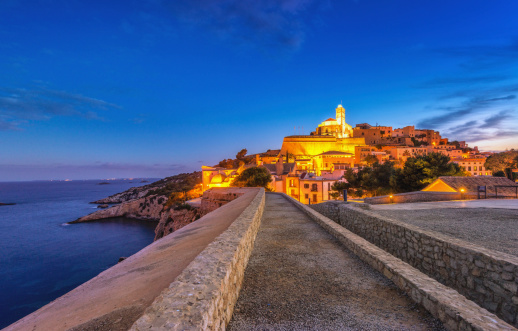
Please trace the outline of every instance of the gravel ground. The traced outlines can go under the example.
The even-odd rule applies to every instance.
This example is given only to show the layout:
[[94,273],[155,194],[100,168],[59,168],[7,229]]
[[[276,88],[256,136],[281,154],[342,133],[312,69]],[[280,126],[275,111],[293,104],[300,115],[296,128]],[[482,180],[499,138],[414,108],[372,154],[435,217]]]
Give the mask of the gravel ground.
[[267,194],[265,213],[245,275],[244,283],[228,330],[444,330],[442,324],[422,308],[416,305],[389,280],[359,259],[293,205],[279,195]]
[[385,210],[373,210],[374,212],[392,219],[415,225],[424,229],[434,231],[466,241],[486,248],[495,250],[518,256],[518,211],[510,209],[474,208],[443,208],[444,209],[398,210],[391,211]]

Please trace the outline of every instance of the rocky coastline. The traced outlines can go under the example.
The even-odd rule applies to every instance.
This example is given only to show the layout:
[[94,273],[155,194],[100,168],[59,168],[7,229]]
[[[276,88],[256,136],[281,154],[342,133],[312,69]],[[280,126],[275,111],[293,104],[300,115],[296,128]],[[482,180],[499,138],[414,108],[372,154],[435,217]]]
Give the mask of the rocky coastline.
[[[99,210],[70,222],[69,224],[98,221],[105,219],[110,219],[116,217],[123,217],[146,221],[158,222],[155,232],[155,241],[197,220],[206,214],[235,199],[244,193],[238,188],[227,189],[223,191],[217,191],[209,190],[203,193],[200,207],[196,207],[183,203],[168,203],[169,196],[165,194],[149,194],[156,192],[164,192],[164,188],[170,181],[166,180],[162,180],[142,187],[132,188],[124,192],[118,193],[106,198],[91,203],[102,204]],[[117,204],[106,209],[110,204]]]
[[0,206],[15,205],[17,204],[15,203],[1,203],[0,201]]

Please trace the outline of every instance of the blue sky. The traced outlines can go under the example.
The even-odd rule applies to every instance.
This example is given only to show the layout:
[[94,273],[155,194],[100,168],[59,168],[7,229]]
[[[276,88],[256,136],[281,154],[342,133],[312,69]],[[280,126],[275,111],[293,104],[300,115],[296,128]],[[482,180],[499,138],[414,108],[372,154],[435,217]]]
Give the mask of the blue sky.
[[221,0],[159,1],[5,0],[0,2],[0,175],[1,181],[43,179],[133,177],[161,177],[198,169],[202,164],[212,165],[246,147],[250,154],[280,147],[284,136],[296,133],[309,133],[320,122],[334,115],[334,109],[341,101],[347,110],[347,122],[352,125],[363,122],[400,127],[408,125],[439,130],[443,136],[468,142],[485,150],[501,150],[518,147],[517,93],[518,89],[518,1],[499,0],[489,1],[413,1]]

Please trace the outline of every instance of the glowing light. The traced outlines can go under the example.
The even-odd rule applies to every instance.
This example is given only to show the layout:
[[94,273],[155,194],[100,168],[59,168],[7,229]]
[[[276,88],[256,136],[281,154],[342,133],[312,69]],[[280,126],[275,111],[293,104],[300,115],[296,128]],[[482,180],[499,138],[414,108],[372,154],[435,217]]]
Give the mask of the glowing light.
[[463,193],[465,191],[464,188],[461,188],[460,192],[461,191]]

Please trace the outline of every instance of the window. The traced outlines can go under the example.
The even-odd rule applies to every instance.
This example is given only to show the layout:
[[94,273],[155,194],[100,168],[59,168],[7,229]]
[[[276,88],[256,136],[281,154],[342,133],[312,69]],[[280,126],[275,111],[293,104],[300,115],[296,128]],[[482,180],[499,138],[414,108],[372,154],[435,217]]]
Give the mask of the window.
[[289,184],[290,187],[294,187],[294,180],[292,179],[290,179]]
[[311,191],[318,191],[318,187],[317,184],[312,184],[311,189]]
[[295,194],[295,190],[292,189],[291,191],[291,195],[294,196]]
[[332,190],[331,189],[331,183],[328,182],[328,191]]
[[305,194],[305,198],[306,200],[309,199],[309,194]]
[[477,171],[477,166],[474,166],[474,171]]
[[304,188],[307,188],[305,189],[309,188],[309,184],[304,184]]
[[468,171],[471,171],[471,166],[468,166]]
[[315,194],[313,194],[313,199],[312,200],[315,204],[317,201],[317,195]]

